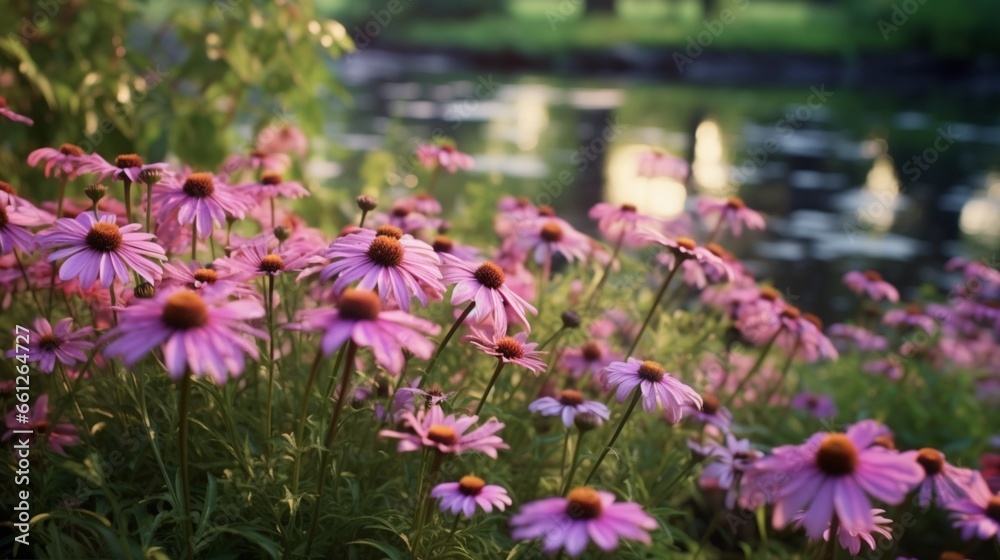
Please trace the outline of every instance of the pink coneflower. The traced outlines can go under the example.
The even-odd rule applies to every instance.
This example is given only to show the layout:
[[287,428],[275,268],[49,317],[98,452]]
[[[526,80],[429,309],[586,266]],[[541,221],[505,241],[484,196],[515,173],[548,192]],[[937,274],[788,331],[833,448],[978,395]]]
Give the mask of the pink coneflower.
[[443,222],[441,219],[433,218],[415,210],[409,205],[402,205],[396,202],[390,209],[388,213],[375,213],[372,218],[377,225],[387,225],[396,227],[405,233],[413,234],[422,230],[436,230],[440,228]]
[[436,216],[441,214],[443,209],[439,201],[432,196],[426,193],[418,193],[418,194],[401,198],[394,203],[394,206],[406,207],[413,211],[418,212],[427,216]]
[[270,153],[259,150],[253,150],[245,154],[235,154],[228,157],[223,165],[223,171],[227,174],[233,174],[243,170],[258,171],[274,171],[280,173],[287,169],[290,164],[290,157],[284,153]]
[[763,457],[763,453],[753,448],[748,439],[738,439],[730,433],[726,433],[725,444],[715,441],[711,441],[703,446],[691,441],[688,444],[690,448],[710,461],[702,471],[700,478],[703,486],[710,486],[727,491],[725,503],[727,508],[732,509],[735,505],[743,475],[753,463]]
[[878,352],[886,350],[888,346],[885,338],[861,327],[845,324],[833,324],[826,330],[831,340],[840,351],[845,351],[853,349],[863,352]]
[[305,156],[308,150],[308,140],[304,132],[296,126],[289,124],[274,124],[263,129],[257,134],[256,145],[259,151],[268,154],[282,153],[287,154],[294,154],[300,157]]
[[976,537],[981,540],[996,539],[1000,542],[1000,495],[993,494],[990,490],[981,474],[974,473],[974,477],[970,484],[970,492],[968,497],[951,502],[948,506],[955,527],[961,530],[962,537],[965,541]]
[[[0,437],[0,441],[6,441],[15,435],[16,439],[32,439],[37,436],[42,436],[46,438],[48,447],[58,454],[65,456],[65,447],[76,445],[79,441],[78,432],[76,426],[70,423],[60,423],[58,418],[50,420],[48,408],[48,395],[41,395],[31,408],[29,419],[27,423],[21,423],[18,419],[19,413],[15,410],[10,411],[6,418],[7,431]],[[24,434],[15,434],[13,430],[30,430],[35,432],[27,438],[24,438]]]
[[416,148],[415,153],[422,166],[429,170],[440,168],[446,169],[449,173],[454,173],[461,169],[472,169],[474,165],[474,159],[469,155],[458,151],[453,145],[447,144],[442,145],[422,144]]
[[589,218],[598,220],[598,227],[605,239],[612,243],[623,243],[626,247],[637,248],[644,244],[641,240],[630,235],[641,228],[658,229],[664,224],[661,219],[639,213],[636,206],[629,204],[615,205],[602,202],[594,205],[588,213]]
[[876,526],[869,496],[893,505],[901,503],[908,493],[924,479],[923,469],[912,459],[874,444],[883,429],[878,423],[869,420],[854,424],[844,433],[817,433],[801,446],[788,445],[775,448],[770,456],[756,462],[750,472],[752,492],[761,493],[774,503],[773,525],[778,530],[791,522],[796,514],[805,509],[803,524],[809,537],[818,540],[836,517],[842,529],[852,534],[874,531]]
[[242,220],[245,212],[252,204],[243,194],[224,184],[211,174],[198,172],[171,177],[153,188],[153,202],[158,208],[158,220],[165,221],[172,218],[182,226],[194,224],[198,238],[205,238],[212,232],[213,224],[217,228],[221,228],[226,224],[227,214]]
[[322,308],[303,310],[298,323],[288,328],[324,332],[320,344],[324,354],[330,355],[350,339],[360,347],[370,347],[378,364],[394,375],[399,373],[405,365],[404,348],[417,357],[429,359],[436,346],[425,337],[439,335],[440,327],[434,323],[412,316],[402,310],[383,310],[382,303],[374,291],[347,289],[338,297],[336,309]]
[[461,513],[467,518],[472,518],[477,507],[490,514],[494,508],[500,511],[504,511],[506,506],[512,505],[512,501],[503,487],[495,485],[487,485],[484,480],[473,475],[463,476],[458,482],[450,482],[439,484],[433,488],[430,495],[434,498],[441,498],[440,507],[442,511],[449,511],[454,515]]
[[925,477],[918,489],[918,498],[920,506],[926,509],[933,503],[945,507],[955,501],[969,497],[973,491],[972,485],[975,480],[976,472],[969,469],[961,468],[952,465],[947,462],[943,453],[935,449],[929,448],[924,448],[917,451],[903,453],[915,460],[924,469]]
[[790,404],[793,409],[803,410],[812,416],[819,419],[826,419],[835,417],[837,413],[837,409],[833,399],[827,395],[808,392],[803,392],[794,396]]
[[296,199],[309,196],[310,192],[299,182],[285,180],[280,173],[273,171],[265,171],[257,182],[235,186],[234,190],[244,194],[247,198],[258,202],[279,197]]
[[[857,557],[861,550],[862,542],[866,544],[869,550],[874,551],[878,549],[875,539],[876,535],[882,537],[888,542],[893,538],[891,527],[894,521],[883,516],[886,510],[875,508],[871,511],[874,527],[870,530],[851,532],[839,526],[837,536],[840,546],[850,552],[852,557]],[[806,516],[805,512],[801,512],[793,518],[793,527],[800,528]],[[822,538],[825,542],[830,540],[830,529],[828,528],[823,533]]]
[[463,337],[463,341],[470,343],[487,354],[496,357],[505,364],[510,363],[524,367],[536,373],[545,370],[545,363],[539,358],[547,352],[537,351],[538,343],[526,343],[527,333],[521,332],[511,336],[506,335],[498,331],[494,332],[490,335],[481,331],[473,330],[471,334]]
[[723,200],[701,197],[697,203],[697,212],[704,221],[714,215],[719,214],[717,229],[724,223],[728,223],[732,235],[737,237],[741,235],[743,227],[754,230],[763,230],[766,226],[764,218],[757,212],[750,209],[741,198],[733,196]]
[[610,414],[606,406],[602,403],[595,401],[587,401],[581,392],[568,389],[560,392],[558,397],[543,397],[531,403],[528,407],[529,411],[539,413],[543,416],[560,416],[565,427],[569,428],[573,426],[575,415],[585,413],[591,413],[602,419],[607,420]]
[[657,150],[649,150],[640,154],[637,161],[638,167],[637,173],[638,177],[651,178],[665,177],[682,181],[686,179],[690,172],[690,167],[687,161],[685,160]]
[[34,124],[34,121],[30,118],[15,112],[8,108],[7,102],[4,97],[0,96],[0,115],[15,122],[19,122],[30,126]]
[[556,254],[562,254],[568,261],[581,260],[586,260],[591,251],[590,238],[575,229],[567,221],[554,217],[542,216],[518,231],[518,237],[515,241],[516,247],[522,251],[533,252],[536,263],[542,263]]
[[922,329],[928,334],[933,334],[936,330],[937,323],[935,319],[923,313],[922,306],[915,304],[911,304],[901,309],[896,309],[888,311],[883,317],[883,323],[890,326],[903,330]]
[[130,268],[148,282],[155,283],[160,279],[162,270],[160,265],[154,261],[167,260],[163,247],[152,241],[155,235],[142,232],[141,224],[132,224],[122,227],[116,225],[116,217],[102,212],[99,219],[94,217],[93,213],[87,212],[73,218],[58,218],[53,227],[38,234],[36,241],[43,249],[55,251],[47,257],[48,262],[66,259],[59,268],[59,278],[64,281],[77,278],[83,288],[88,288],[99,279],[103,288],[108,288],[116,278],[124,285],[130,282]]
[[405,311],[409,311],[411,298],[415,296],[426,307],[431,297],[439,298],[446,289],[441,281],[440,260],[430,246],[392,226],[380,226],[377,230],[361,229],[337,239],[321,254],[333,261],[321,271],[321,279],[327,281],[336,276],[333,286],[334,293],[340,293],[353,282],[358,281],[358,288],[365,290],[376,289],[384,304],[393,302]]
[[[65,318],[59,321],[54,328],[50,324],[45,318],[38,318],[34,320],[33,331],[29,331],[26,356],[29,362],[38,362],[39,371],[50,374],[54,369],[57,361],[67,367],[73,367],[76,363],[86,361],[85,351],[93,348],[93,343],[85,339],[91,336],[93,329],[89,327],[84,327],[75,331],[71,330],[73,318]],[[14,357],[20,354],[13,348],[6,353],[7,357]]]
[[178,285],[190,290],[199,291],[216,287],[238,297],[256,296],[257,292],[252,286],[235,278],[237,271],[231,270],[222,271],[215,268],[211,265],[206,265],[193,261],[189,262],[171,261],[163,264],[164,273],[161,286],[166,287]]
[[447,263],[450,258],[452,258],[470,263],[479,260],[479,249],[473,246],[458,243],[451,237],[444,235],[437,235],[432,242],[432,247],[441,259],[442,263]]
[[494,330],[500,333],[506,333],[508,328],[507,316],[508,310],[516,317],[518,323],[530,332],[530,326],[526,313],[537,315],[536,309],[505,285],[506,274],[496,263],[486,261],[476,266],[457,259],[446,259],[441,269],[445,286],[454,284],[451,300],[452,305],[459,306],[469,302],[476,303],[468,317],[477,324],[491,319]]
[[662,405],[666,419],[672,424],[679,422],[683,415],[685,406],[689,405],[700,409],[703,405],[702,398],[697,392],[666,372],[660,363],[649,361],[642,361],[630,357],[627,362],[613,362],[603,371],[603,382],[610,389],[617,388],[616,397],[620,404],[639,386],[641,392],[643,408],[646,412],[652,412]]
[[702,400],[702,404],[699,408],[692,405],[684,405],[684,417],[706,424],[713,426],[724,432],[729,432],[733,417],[732,414],[727,408],[723,406],[720,400],[716,395],[709,393],[701,394]]
[[570,348],[563,351],[559,362],[561,367],[566,370],[575,378],[579,378],[588,372],[597,375],[610,363],[621,360],[623,356],[619,353],[612,350],[606,342],[593,339],[588,341],[578,348]]
[[579,557],[591,540],[606,553],[615,550],[619,545],[620,538],[638,541],[649,546],[651,542],[648,532],[658,528],[658,522],[643,511],[639,504],[632,502],[616,502],[614,494],[585,487],[578,487],[570,491],[565,498],[557,497],[540,500],[526,504],[510,520],[513,529],[512,536],[515,540],[530,540],[542,538],[542,549],[551,555],[563,548],[570,557]]
[[[701,290],[711,284],[728,283],[733,277],[733,273],[730,267],[720,257],[719,260],[707,260],[702,262],[692,259],[684,260],[681,265],[683,273],[683,279],[686,284]],[[673,267],[674,257],[671,253],[661,253],[658,257],[659,261],[669,267]],[[710,250],[714,255],[719,256],[715,252]]]
[[249,337],[267,339],[267,334],[250,326],[249,321],[264,317],[265,313],[259,302],[251,299],[229,301],[227,292],[216,289],[197,292],[181,289],[160,290],[153,299],[136,300],[131,306],[118,310],[119,324],[105,336],[111,341],[104,350],[104,356],[120,356],[128,367],[156,348],[160,348],[166,368],[172,379],[178,381],[188,371],[195,376],[210,375],[216,383],[223,384],[229,375],[238,376],[244,371],[245,356],[256,358],[258,354],[257,346]]
[[897,358],[891,356],[885,359],[868,361],[863,363],[861,369],[866,373],[880,375],[885,377],[893,381],[897,381],[902,379],[905,369],[901,361]]
[[113,163],[109,163],[96,154],[92,154],[89,161],[79,168],[79,172],[92,172],[98,175],[95,182],[99,182],[109,177],[113,180],[120,181],[128,180],[134,183],[142,182],[142,172],[155,172],[161,174],[166,173],[169,166],[165,163],[144,164],[142,158],[135,154],[123,154],[116,157]]
[[695,262],[703,267],[707,265],[726,271],[727,278],[731,276],[728,267],[721,258],[705,247],[700,246],[692,239],[684,237],[671,239],[656,231],[645,229],[636,233],[637,238],[659,245],[669,250],[660,255],[664,264],[672,267],[676,259]]
[[41,212],[27,206],[18,207],[0,204],[0,256],[10,253],[16,249],[26,252],[31,250],[34,246],[33,235],[27,228],[34,227],[49,223]]
[[862,271],[852,271],[845,274],[842,281],[852,292],[861,295],[865,295],[873,301],[880,301],[884,299],[891,302],[897,302],[899,299],[899,294],[896,288],[884,280],[880,273],[872,270]]
[[440,406],[435,405],[414,413],[407,412],[402,415],[404,423],[411,431],[401,432],[390,430],[381,430],[378,436],[398,439],[397,452],[409,452],[428,448],[443,454],[460,454],[470,451],[481,452],[494,459],[498,457],[498,450],[510,449],[496,433],[505,426],[495,418],[490,418],[481,426],[470,432],[465,432],[478,421],[479,416],[467,416],[445,415]]
[[80,173],[82,168],[90,164],[93,160],[93,156],[85,153],[82,148],[73,144],[65,143],[58,148],[43,148],[37,149],[30,153],[26,162],[33,167],[37,167],[41,162],[45,162],[44,173],[47,178],[53,174],[59,177],[71,179],[75,177]]
[[240,245],[231,252],[230,256],[218,259],[213,264],[215,268],[229,278],[239,281],[247,281],[255,278],[267,276],[277,276],[284,272],[298,271],[305,267],[310,256],[294,249],[280,246],[272,234],[267,233]]
[[808,363],[813,363],[820,360],[836,360],[839,355],[834,345],[822,332],[822,321],[815,315],[808,313],[801,313],[795,306],[788,306],[778,315],[781,327],[777,334],[776,344],[786,352],[792,354]]

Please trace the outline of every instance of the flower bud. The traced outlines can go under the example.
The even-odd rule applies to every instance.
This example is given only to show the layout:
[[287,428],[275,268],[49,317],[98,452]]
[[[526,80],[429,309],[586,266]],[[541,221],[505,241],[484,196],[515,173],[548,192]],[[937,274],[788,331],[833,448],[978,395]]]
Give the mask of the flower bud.
[[108,189],[104,184],[93,184],[86,187],[84,191],[87,197],[95,204],[96,204],[105,196]]
[[135,297],[142,299],[152,299],[155,295],[155,289],[153,285],[147,282],[142,282],[135,287],[134,292]]
[[374,197],[367,195],[361,195],[356,198],[357,205],[363,212],[368,212],[374,210],[378,206],[378,202]]
[[561,316],[564,328],[574,329],[579,327],[581,323],[581,319],[579,315],[575,312],[571,310],[566,310],[568,311],[563,312]]
[[279,242],[283,242],[287,240],[290,236],[291,232],[289,228],[285,226],[278,226],[274,228],[273,232],[276,238]]
[[595,429],[601,425],[601,418],[595,414],[587,412],[576,414],[574,418],[574,424],[580,432],[586,432]]
[[148,168],[141,171],[139,177],[141,182],[149,186],[155,185],[161,180],[163,175],[161,170]]

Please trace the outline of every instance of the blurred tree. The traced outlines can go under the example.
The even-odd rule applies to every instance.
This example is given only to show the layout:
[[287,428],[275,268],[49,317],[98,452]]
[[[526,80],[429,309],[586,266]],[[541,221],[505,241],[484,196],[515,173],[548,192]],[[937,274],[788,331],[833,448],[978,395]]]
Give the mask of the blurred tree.
[[614,14],[616,9],[616,4],[615,0],[586,0],[585,5],[585,14]]

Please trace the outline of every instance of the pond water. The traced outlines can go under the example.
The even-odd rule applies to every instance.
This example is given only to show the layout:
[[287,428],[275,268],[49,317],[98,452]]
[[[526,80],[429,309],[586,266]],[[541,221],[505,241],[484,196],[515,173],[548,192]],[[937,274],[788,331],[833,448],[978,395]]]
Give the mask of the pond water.
[[[690,83],[658,80],[651,76],[557,75],[477,69],[442,55],[379,52],[370,48],[339,62],[336,70],[353,97],[353,107],[331,112],[324,136],[342,150],[336,175],[362,177],[373,152],[403,153],[420,140],[442,132],[476,158],[476,168],[466,179],[487,187],[474,196],[520,194],[551,206],[582,230],[593,231],[585,212],[597,201],[629,202],[653,214],[673,215],[692,205],[697,195],[738,195],[768,217],[768,231],[723,241],[763,278],[769,278],[799,305],[834,320],[853,310],[854,303],[839,282],[844,271],[873,267],[904,290],[904,297],[915,297],[921,283],[944,284],[942,263],[955,254],[990,256],[1000,242],[1000,126],[994,92],[977,89],[976,82],[867,90],[818,81],[771,88],[725,83]],[[687,186],[669,179],[647,180],[636,177],[636,155],[652,147],[692,160],[693,178]],[[415,186],[418,178],[404,171],[387,179],[402,188]],[[467,194],[445,188],[439,194],[455,202]],[[463,182],[450,177],[441,187],[458,187]]]

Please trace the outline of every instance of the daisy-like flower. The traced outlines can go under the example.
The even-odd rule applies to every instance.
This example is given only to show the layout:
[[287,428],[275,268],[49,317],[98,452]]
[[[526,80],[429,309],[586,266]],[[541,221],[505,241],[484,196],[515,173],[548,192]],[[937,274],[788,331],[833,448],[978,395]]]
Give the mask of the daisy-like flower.
[[877,360],[868,361],[863,363],[861,369],[866,373],[881,375],[893,381],[897,381],[903,378],[905,371],[903,363],[897,358],[893,356],[889,356],[888,358]]
[[613,362],[603,371],[603,380],[606,387],[617,388],[616,397],[619,403],[624,402],[637,387],[641,390],[643,409],[647,412],[652,412],[662,405],[666,419],[672,424],[678,423],[682,418],[685,406],[690,406],[700,409],[703,405],[702,397],[694,390],[666,372],[660,363],[649,361],[642,361],[630,357],[627,362]]
[[15,122],[19,122],[30,126],[34,124],[33,119],[20,114],[8,108],[7,100],[4,97],[0,96],[0,115]]
[[516,229],[517,237],[511,239],[519,251],[533,252],[536,263],[541,263],[557,254],[562,254],[568,261],[581,260],[586,260],[591,251],[590,238],[575,229],[566,221],[556,217],[544,215]]
[[981,474],[974,472],[974,477],[970,485],[970,492],[968,497],[951,502],[947,507],[951,512],[954,527],[960,529],[963,540],[975,538],[982,540],[996,539],[1000,542],[1000,495],[993,494],[990,490]]
[[670,178],[682,181],[688,177],[690,170],[690,166],[686,160],[671,155],[657,150],[650,150],[639,154],[637,163],[638,165],[637,176],[645,178],[654,178],[663,177]]
[[98,175],[96,182],[100,182],[109,177],[113,180],[120,181],[128,180],[134,183],[142,183],[142,172],[157,172],[165,175],[169,166],[165,163],[144,164],[142,158],[135,154],[123,154],[116,157],[113,164],[108,162],[96,154],[92,154],[88,162],[79,168],[79,172],[92,172]]
[[440,145],[422,144],[417,147],[415,153],[421,165],[430,170],[441,168],[445,169],[450,173],[454,173],[461,169],[472,169],[474,165],[474,159],[469,155],[458,151],[453,145],[447,144]]
[[528,408],[530,412],[537,412],[544,416],[560,416],[564,425],[567,429],[571,427],[577,414],[591,413],[607,421],[610,413],[604,404],[596,401],[587,401],[580,391],[568,389],[561,391],[557,398],[545,396],[531,403]]
[[466,335],[462,340],[470,343],[487,354],[496,357],[504,363],[510,363],[527,368],[537,374],[545,369],[545,363],[539,358],[548,352],[536,351],[538,343],[527,343],[527,333],[521,332],[511,336],[506,335],[497,331],[490,335],[474,329],[470,335]]
[[808,392],[803,392],[794,396],[790,404],[792,408],[805,411],[812,416],[819,419],[823,419],[835,417],[837,413],[837,408],[831,396]]
[[382,429],[378,436],[398,439],[397,452],[409,452],[428,448],[443,454],[460,454],[470,451],[480,452],[494,459],[498,457],[498,450],[510,449],[496,433],[505,426],[495,418],[491,418],[482,425],[470,432],[465,433],[479,420],[479,416],[467,416],[445,415],[440,406],[435,405],[415,413],[407,412],[402,414],[403,423],[411,431],[403,432]]
[[227,277],[239,281],[245,281],[264,276],[278,276],[283,272],[298,271],[304,268],[308,263],[309,254],[304,254],[291,248],[280,246],[272,234],[267,233],[245,243],[233,250],[230,256],[218,259],[213,264],[215,269],[222,273]]
[[204,238],[211,234],[213,226],[221,228],[226,224],[227,214],[241,220],[252,203],[243,194],[224,184],[210,173],[199,172],[169,178],[153,188],[153,202],[158,208],[158,220],[163,221],[173,219],[183,226],[190,226],[193,222],[198,238]]
[[260,150],[252,150],[245,154],[235,154],[230,156],[223,165],[224,172],[228,174],[234,174],[240,171],[247,170],[256,171],[254,170],[267,171],[282,172],[290,166],[290,158],[287,154],[281,153],[270,153]]
[[713,394],[709,393],[701,393],[702,403],[701,407],[695,407],[687,404],[684,408],[684,416],[693,420],[714,426],[724,432],[728,432],[733,419],[732,414],[728,409],[723,406],[719,398]]
[[775,504],[772,522],[775,528],[780,529],[792,521],[795,515],[804,510],[803,525],[811,539],[820,539],[836,515],[842,529],[853,535],[874,531],[876,526],[870,497],[892,505],[900,504],[908,493],[924,479],[924,470],[913,459],[874,444],[877,437],[883,433],[883,427],[870,419],[853,425],[844,433],[817,433],[801,446],[788,445],[775,448],[771,455],[754,463],[749,475],[748,485],[755,494],[761,494]]
[[378,225],[387,225],[396,227],[405,233],[412,234],[421,230],[439,230],[443,223],[441,219],[429,217],[426,215],[413,209],[411,205],[398,203],[393,204],[388,213],[377,213],[373,215],[374,222]]
[[365,290],[376,289],[384,305],[393,302],[405,311],[409,311],[411,298],[415,296],[425,307],[431,298],[439,299],[445,290],[440,269],[440,259],[429,245],[408,235],[404,235],[400,229],[392,226],[380,226],[377,230],[361,229],[336,239],[321,255],[333,261],[323,268],[320,275],[322,280],[327,281],[336,276],[333,286],[334,292],[339,294],[353,282],[358,281],[358,288]]
[[733,236],[739,237],[742,233],[743,227],[754,230],[763,230],[766,226],[764,218],[757,212],[749,208],[741,198],[733,196],[723,200],[704,197],[700,198],[697,203],[697,212],[702,219],[706,220],[712,216],[718,215],[719,224],[727,223]]
[[347,289],[338,297],[336,309],[322,308],[303,310],[300,314],[299,322],[287,328],[324,332],[320,344],[325,355],[330,355],[349,339],[360,347],[370,347],[378,364],[395,376],[401,371],[405,363],[404,348],[418,358],[429,359],[436,346],[425,337],[439,335],[440,327],[433,323],[413,316],[401,310],[384,310],[378,295],[368,290]]
[[[15,410],[11,410],[6,418],[7,431],[0,437],[0,441],[6,441],[15,435],[15,430],[30,430],[34,434],[27,436],[31,438],[42,436],[46,438],[48,447],[54,452],[65,456],[65,447],[72,446],[79,443],[78,431],[75,425],[68,423],[59,423],[59,418],[49,420],[48,395],[41,395],[31,408],[28,423],[21,423],[17,417],[21,415]],[[17,434],[18,439],[23,439],[23,434]]]
[[[38,362],[39,372],[50,373],[54,370],[56,361],[67,367],[71,367],[87,359],[85,351],[93,348],[93,343],[87,340],[91,335],[93,330],[90,326],[73,331],[72,326],[73,318],[65,318],[59,321],[53,328],[45,318],[38,318],[34,320],[33,329],[28,334],[27,354],[29,362]],[[7,357],[14,357],[20,354],[13,348],[6,353]]]
[[813,363],[820,360],[836,360],[839,355],[834,345],[822,332],[822,321],[815,315],[808,313],[801,313],[796,307],[788,305],[778,316],[780,325],[776,341],[777,346],[808,363]]
[[560,366],[567,371],[575,378],[579,378],[588,372],[597,375],[610,363],[621,360],[623,356],[619,353],[612,350],[606,342],[600,340],[592,339],[583,344],[580,348],[569,348],[564,351],[560,359]]
[[249,321],[264,317],[265,313],[259,302],[249,299],[230,301],[227,292],[216,289],[197,292],[181,289],[160,290],[154,298],[136,300],[132,305],[118,310],[119,324],[105,336],[111,342],[103,349],[106,357],[120,356],[128,367],[156,348],[160,348],[166,368],[172,379],[177,381],[188,371],[197,376],[210,375],[217,384],[223,384],[229,375],[238,376],[244,371],[245,355],[255,359],[258,354],[257,346],[250,336],[267,340],[267,333],[250,326]]
[[585,487],[578,487],[570,491],[565,498],[560,497],[548,498],[526,504],[509,520],[513,528],[512,537],[516,540],[531,540],[541,538],[543,550],[550,555],[562,549],[571,557],[577,557],[586,549],[591,540],[604,551],[611,552],[618,547],[620,538],[638,541],[648,546],[652,543],[648,532],[659,528],[656,520],[644,512],[639,504],[632,502],[616,502],[614,494]]
[[913,457],[923,468],[926,476],[918,489],[918,498],[920,506],[927,509],[933,502],[945,508],[954,501],[969,497],[973,491],[972,485],[975,480],[976,472],[971,470],[954,466],[946,461],[943,453],[935,449],[929,448],[923,448],[918,451],[908,452],[904,454]]
[[300,183],[296,181],[286,181],[281,174],[275,171],[264,171],[258,182],[236,186],[234,189],[246,195],[251,200],[258,201],[280,197],[296,199],[311,195],[309,191]]
[[643,245],[641,240],[633,238],[629,234],[641,228],[657,229],[663,226],[662,220],[639,213],[635,205],[629,204],[615,205],[602,202],[594,205],[588,213],[589,218],[598,220],[598,228],[607,241],[614,243],[623,243],[626,247],[636,248]]
[[54,175],[60,177],[71,179],[77,176],[81,170],[92,162],[93,156],[85,153],[82,148],[74,144],[64,143],[57,149],[48,147],[37,149],[30,153],[27,159],[28,164],[33,167],[37,167],[40,163],[45,162],[44,173],[46,177]]
[[864,295],[874,301],[886,300],[892,302],[897,302],[899,299],[899,294],[896,288],[884,280],[881,274],[872,270],[862,271],[852,271],[845,274],[842,281],[851,291],[859,295]]
[[452,258],[470,263],[479,260],[479,249],[469,245],[458,244],[453,238],[443,235],[438,235],[433,240],[432,247],[441,259],[442,263],[445,263]]
[[439,201],[429,194],[425,193],[419,193],[415,195],[402,198],[397,200],[394,205],[403,206],[427,216],[436,216],[442,214],[442,207]]
[[178,285],[190,290],[198,291],[214,287],[227,291],[237,297],[244,297],[257,295],[256,290],[250,285],[235,278],[238,271],[232,270],[221,271],[210,265],[203,265],[195,261],[190,262],[172,261],[163,264],[164,273],[162,283],[162,287]]
[[[876,536],[883,537],[886,542],[891,541],[893,537],[891,527],[893,521],[883,516],[886,510],[875,508],[871,511],[874,527],[869,531],[850,532],[842,527],[838,528],[837,538],[841,547],[849,551],[852,557],[857,557],[861,551],[862,542],[872,551],[877,551]],[[806,516],[805,512],[801,512],[793,518],[792,525],[799,529]],[[830,540],[830,529],[828,528],[823,533],[822,538],[825,542]]]
[[739,439],[727,432],[725,443],[711,441],[703,446],[691,441],[687,444],[693,451],[710,461],[702,471],[700,478],[702,485],[721,489],[727,491],[725,503],[727,508],[732,509],[735,505],[743,475],[753,463],[763,457],[763,453],[753,448],[748,439]]
[[634,235],[641,240],[660,245],[669,250],[659,256],[660,262],[672,268],[676,260],[695,262],[703,268],[705,275],[716,276],[716,271],[721,271],[725,278],[721,281],[728,281],[732,274],[725,262],[706,247],[699,246],[694,240],[686,237],[671,239],[656,231],[645,229],[638,232]]
[[494,508],[500,511],[504,511],[506,506],[512,505],[512,501],[503,487],[496,485],[487,485],[483,479],[473,475],[466,475],[457,482],[448,482],[437,485],[432,490],[430,495],[434,498],[441,498],[440,507],[442,511],[449,511],[454,515],[462,514],[467,518],[472,518],[477,507],[490,514]]
[[530,332],[530,326],[525,312],[537,315],[536,309],[505,285],[506,274],[496,263],[486,261],[476,266],[457,259],[446,259],[441,268],[444,285],[454,285],[451,300],[452,305],[459,306],[469,302],[476,302],[468,317],[475,323],[482,323],[488,320],[492,321],[493,328],[499,333],[506,333],[508,326],[507,318],[508,310],[517,318],[517,322]]
[[154,283],[160,279],[162,270],[157,261],[167,260],[163,247],[152,241],[155,235],[142,232],[142,224],[132,224],[122,227],[117,226],[115,215],[103,213],[97,219],[90,211],[73,218],[62,218],[56,221],[53,227],[38,234],[35,240],[43,249],[55,251],[47,257],[48,262],[66,259],[59,269],[59,276],[64,282],[77,277],[82,288],[88,288],[99,279],[103,288],[109,288],[116,278],[123,284],[128,284],[130,280],[129,269],[133,270],[147,282]]
[[262,152],[268,154],[294,154],[300,157],[305,156],[308,150],[308,140],[304,132],[296,126],[286,123],[271,125],[261,130],[258,134],[256,140],[256,146]]
[[862,352],[878,352],[886,350],[888,346],[886,339],[864,328],[852,325],[844,324],[833,324],[827,330],[828,336],[837,348],[841,351],[846,351],[851,349],[855,349]]
[[928,334],[933,334],[936,330],[937,323],[935,319],[925,314],[922,307],[916,304],[911,304],[901,309],[896,309],[886,312],[883,318],[883,323],[890,326],[903,330],[922,329]]
[[39,226],[49,222],[44,213],[29,206],[17,207],[0,203],[0,255],[5,255],[17,249],[27,252],[34,247],[33,234],[26,228]]

